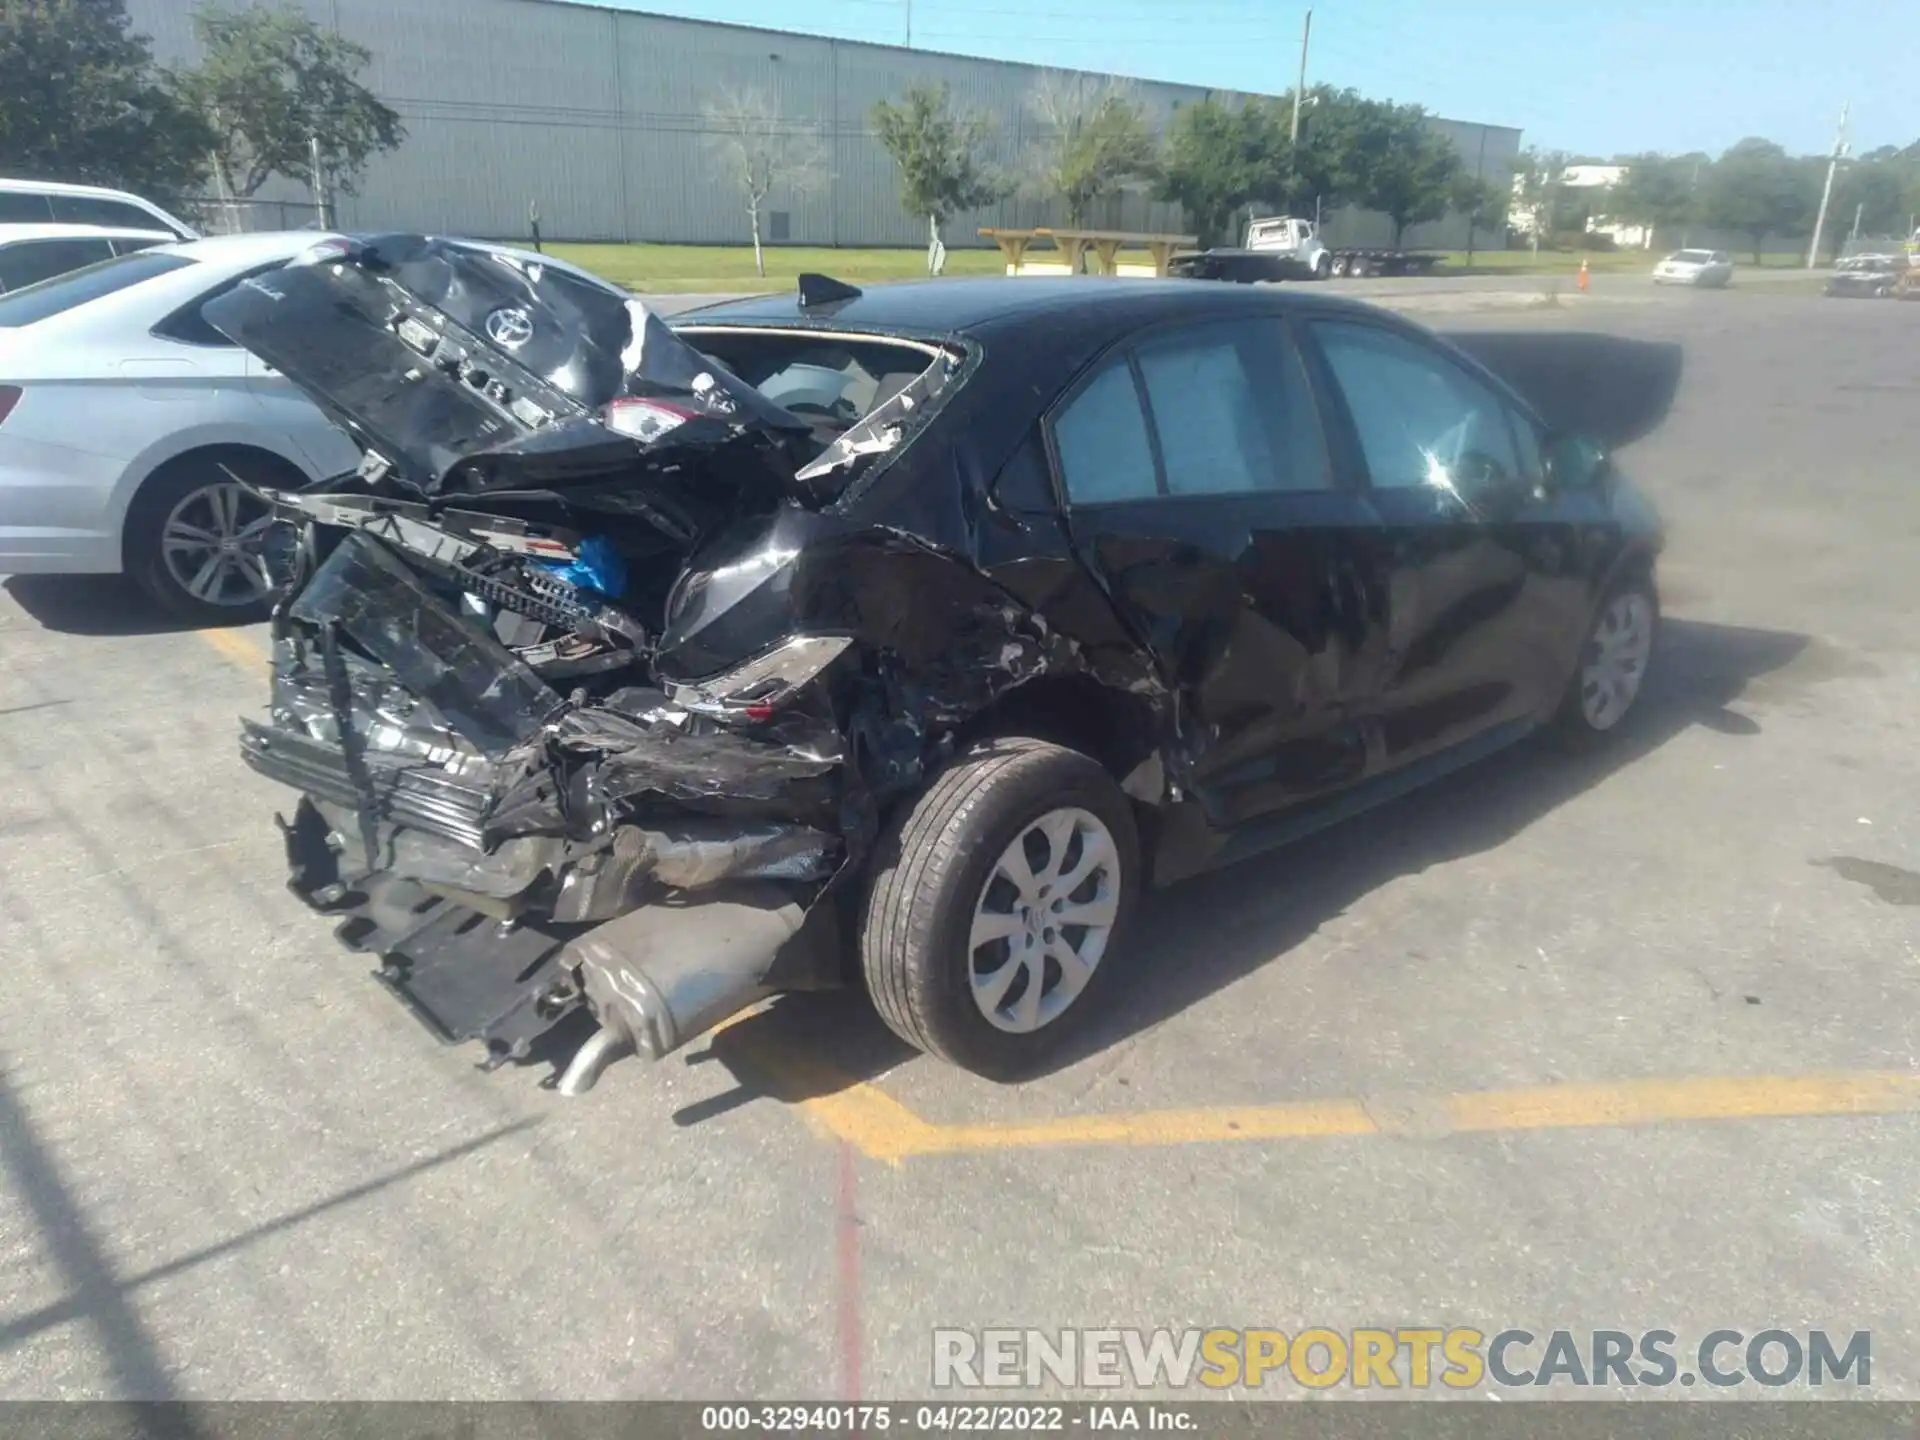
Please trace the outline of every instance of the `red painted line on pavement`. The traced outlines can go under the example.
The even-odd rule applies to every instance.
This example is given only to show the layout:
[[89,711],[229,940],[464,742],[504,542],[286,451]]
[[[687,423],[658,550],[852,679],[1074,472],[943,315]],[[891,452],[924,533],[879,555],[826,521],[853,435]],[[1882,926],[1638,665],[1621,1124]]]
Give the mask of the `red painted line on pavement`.
[[838,1147],[838,1176],[835,1217],[837,1250],[836,1285],[838,1344],[842,1400],[857,1403],[861,1397],[862,1328],[860,1311],[859,1222],[856,1206],[857,1156],[854,1146],[843,1141]]

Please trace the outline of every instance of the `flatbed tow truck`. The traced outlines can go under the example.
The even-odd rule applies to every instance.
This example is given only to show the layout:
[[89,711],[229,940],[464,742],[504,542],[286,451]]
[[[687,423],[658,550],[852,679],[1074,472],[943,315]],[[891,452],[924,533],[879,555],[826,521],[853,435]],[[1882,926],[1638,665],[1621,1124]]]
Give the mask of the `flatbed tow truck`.
[[1379,275],[1422,275],[1430,273],[1442,258],[1438,253],[1367,247],[1329,247],[1321,241],[1316,223],[1292,217],[1268,217],[1250,222],[1243,247],[1219,248],[1173,256],[1168,272],[1182,277],[1248,283]]

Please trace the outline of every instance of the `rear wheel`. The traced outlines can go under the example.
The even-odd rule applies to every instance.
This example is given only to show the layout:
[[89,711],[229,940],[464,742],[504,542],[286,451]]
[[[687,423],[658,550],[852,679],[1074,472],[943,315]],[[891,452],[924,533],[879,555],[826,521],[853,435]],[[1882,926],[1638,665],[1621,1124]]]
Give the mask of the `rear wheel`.
[[999,739],[977,747],[951,764],[895,819],[879,846],[861,934],[861,954],[868,989],[884,1022],[911,1045],[994,1079],[1014,1079],[1044,1065],[1085,1021],[1114,967],[1113,954],[1127,927],[1139,882],[1137,841],[1129,802],[1100,765],[1078,752],[1033,739]]
[[1331,261],[1330,274],[1336,277],[1344,277],[1349,271],[1349,258],[1343,255],[1333,257]]
[[1596,744],[1620,730],[1640,697],[1655,648],[1659,622],[1659,606],[1651,575],[1641,575],[1615,584],[1597,608],[1576,671],[1555,723],[1561,735],[1578,747]]
[[278,487],[299,483],[301,476],[282,463],[268,458],[205,452],[171,462],[148,479],[130,507],[124,539],[127,572],[161,607],[194,624],[246,623],[268,615],[277,587],[273,554],[274,543],[287,537],[266,506],[240,483]]

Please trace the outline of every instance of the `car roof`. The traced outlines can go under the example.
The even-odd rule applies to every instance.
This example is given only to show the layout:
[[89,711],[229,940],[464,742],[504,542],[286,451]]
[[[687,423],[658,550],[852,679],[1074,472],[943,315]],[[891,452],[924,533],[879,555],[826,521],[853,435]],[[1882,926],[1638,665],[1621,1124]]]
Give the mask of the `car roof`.
[[266,262],[279,258],[291,258],[322,242],[343,237],[334,232],[312,230],[259,232],[208,237],[165,247],[167,251],[197,261],[212,263],[233,263]]
[[130,192],[113,188],[76,183],[0,177],[0,190],[16,192],[106,197],[139,200],[143,198]]
[[169,232],[157,229],[143,229],[60,223],[29,223],[0,224],[0,245],[21,241],[73,239],[154,239],[170,244],[176,238]]
[[1368,309],[1351,300],[1268,287],[1252,287],[1214,281],[1084,277],[991,277],[876,284],[846,302],[810,309],[801,307],[797,292],[750,297],[682,312],[671,319],[676,326],[714,324],[789,325],[927,336],[1013,326],[1070,309],[1082,315],[1096,309],[1116,332],[1177,314],[1226,316],[1280,308],[1333,313]]

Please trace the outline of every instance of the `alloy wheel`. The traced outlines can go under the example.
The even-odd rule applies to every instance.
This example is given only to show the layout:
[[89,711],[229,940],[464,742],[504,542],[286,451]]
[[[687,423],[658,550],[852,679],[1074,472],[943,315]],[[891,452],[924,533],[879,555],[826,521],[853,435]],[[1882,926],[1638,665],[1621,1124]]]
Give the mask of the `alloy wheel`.
[[1618,593],[1603,609],[1590,639],[1581,676],[1581,703],[1583,716],[1592,730],[1604,732],[1615,728],[1632,706],[1644,681],[1654,639],[1654,612],[1651,600],[1637,589]]
[[268,597],[276,585],[266,553],[276,523],[273,515],[263,503],[235,482],[221,481],[190,491],[172,507],[161,528],[161,549],[168,575],[188,596],[211,605],[238,608],[254,605]]
[[1035,1032],[1059,1018],[1084,990],[1107,949],[1119,913],[1121,877],[1119,855],[1112,835],[1101,819],[1081,808],[1052,809],[1022,829],[998,859],[979,895],[968,941],[968,966],[972,996],[982,1015],[999,1030],[1019,1034]]

